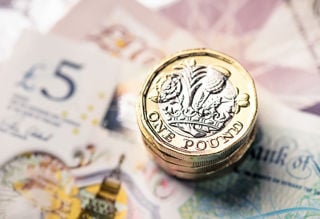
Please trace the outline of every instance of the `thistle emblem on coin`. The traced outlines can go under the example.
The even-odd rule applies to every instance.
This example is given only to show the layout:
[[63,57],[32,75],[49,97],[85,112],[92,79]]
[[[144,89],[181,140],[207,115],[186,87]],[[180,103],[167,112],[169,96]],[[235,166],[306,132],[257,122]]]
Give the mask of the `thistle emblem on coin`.
[[239,89],[233,86],[228,79],[231,74],[228,70],[220,66],[212,66],[198,65],[194,59],[190,59],[181,62],[173,68],[173,72],[169,75],[160,78],[156,83],[155,90],[156,94],[150,97],[152,101],[158,103],[160,111],[165,121],[170,127],[177,128],[188,137],[208,137],[218,132],[223,129],[233,116],[239,112],[241,107],[247,107],[249,104],[249,95],[245,93],[239,95]]

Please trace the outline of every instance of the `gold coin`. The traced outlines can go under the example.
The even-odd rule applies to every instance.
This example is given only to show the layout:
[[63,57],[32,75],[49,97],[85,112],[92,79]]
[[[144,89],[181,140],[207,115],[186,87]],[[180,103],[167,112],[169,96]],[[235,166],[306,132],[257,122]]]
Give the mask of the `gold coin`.
[[166,167],[166,169],[170,169],[174,171],[190,173],[200,174],[208,172],[212,172],[214,170],[218,170],[227,166],[231,164],[231,162],[236,162],[232,158],[236,156],[238,157],[240,156],[242,157],[245,152],[246,152],[253,140],[254,138],[255,132],[256,131],[252,132],[249,139],[245,144],[240,147],[227,157],[216,162],[215,163],[206,165],[193,167],[180,165],[180,163],[173,163],[160,157],[152,148],[153,147],[147,147],[147,149],[153,157],[157,162],[157,163],[161,163],[163,167]]
[[218,52],[206,49],[194,49],[181,52],[165,60],[151,72],[143,87],[137,106],[137,112],[139,128],[146,141],[156,147],[154,151],[159,151],[173,158],[200,165],[213,164],[222,160],[240,148],[245,147],[256,120],[257,112],[257,97],[254,82],[246,70],[236,61],[230,57]]
[[227,157],[231,154],[241,146],[247,142],[251,136],[251,132],[250,132],[247,137],[244,138],[240,141],[234,146],[233,146],[232,150],[225,151],[225,153],[220,156],[219,157],[215,156],[210,159],[211,158],[206,158],[206,160],[202,160],[200,159],[192,161],[184,160],[185,157],[183,155],[178,157],[175,157],[171,155],[166,153],[165,151],[161,151],[161,146],[155,146],[153,142],[144,136],[142,134],[142,139],[147,149],[150,151],[150,150],[158,156],[167,161],[171,163],[176,163],[180,165],[180,166],[191,167],[201,167],[215,164],[223,159]]
[[188,179],[192,180],[210,177],[222,173],[223,171],[224,170],[234,166],[238,162],[242,159],[250,147],[253,141],[254,141],[254,138],[256,131],[255,129],[247,143],[233,153],[227,158],[223,164],[219,165],[218,164],[215,168],[211,168],[213,169],[202,172],[194,172],[178,170],[168,167],[168,164],[164,164],[164,163],[158,160],[156,160],[156,161],[160,167],[170,174],[179,178],[184,179]]

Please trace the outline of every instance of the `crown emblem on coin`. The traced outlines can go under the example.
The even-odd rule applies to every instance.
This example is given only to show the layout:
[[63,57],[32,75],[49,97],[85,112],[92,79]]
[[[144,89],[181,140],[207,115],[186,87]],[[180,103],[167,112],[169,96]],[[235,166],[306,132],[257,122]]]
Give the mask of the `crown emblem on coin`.
[[234,114],[239,112],[240,107],[245,107],[249,105],[249,95],[245,94],[239,94],[239,89],[233,86],[228,79],[231,73],[225,68],[218,66],[210,66],[198,65],[195,59],[182,61],[173,68],[173,73],[159,79],[156,84],[155,95],[149,98],[154,102],[159,104],[161,113],[169,125],[179,129],[189,137],[205,137],[213,135],[225,127],[225,124],[232,118]]

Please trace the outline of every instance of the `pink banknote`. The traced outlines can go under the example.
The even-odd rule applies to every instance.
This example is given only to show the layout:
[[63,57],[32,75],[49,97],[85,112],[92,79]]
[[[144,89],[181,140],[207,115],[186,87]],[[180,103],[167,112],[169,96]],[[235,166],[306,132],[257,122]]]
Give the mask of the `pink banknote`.
[[204,44],[195,39],[185,31],[175,26],[172,22],[160,15],[145,8],[136,2],[127,0],[111,0],[107,1],[101,0],[83,0],[63,19],[54,27],[52,31],[75,39],[88,40],[93,42],[107,52],[121,59],[128,60],[141,64],[153,64],[160,59],[169,54],[181,50],[196,47],[203,46]]
[[266,1],[262,0],[221,1],[215,0],[204,0],[196,1],[189,0],[176,2],[162,9],[161,13],[179,25],[192,33],[212,48],[229,54],[243,63],[259,84],[273,93],[290,106],[308,111],[316,114],[320,114],[319,104],[320,100],[320,76],[320,24],[320,1],[314,0],[307,1],[291,0],[287,1],[277,0]]

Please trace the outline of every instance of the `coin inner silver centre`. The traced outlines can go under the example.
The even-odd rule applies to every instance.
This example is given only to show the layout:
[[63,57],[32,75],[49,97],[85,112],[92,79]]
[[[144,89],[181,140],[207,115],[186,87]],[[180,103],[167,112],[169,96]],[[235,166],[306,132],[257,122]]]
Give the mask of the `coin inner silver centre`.
[[236,110],[236,104],[237,90],[228,79],[230,75],[229,71],[220,67],[197,65],[196,60],[187,60],[174,67],[172,74],[160,79],[157,81],[156,88],[158,92],[157,98],[152,100],[159,104],[160,113],[165,123],[171,128],[178,129],[179,133],[187,137],[194,137],[199,138],[211,136],[223,129],[228,122],[233,116]]

